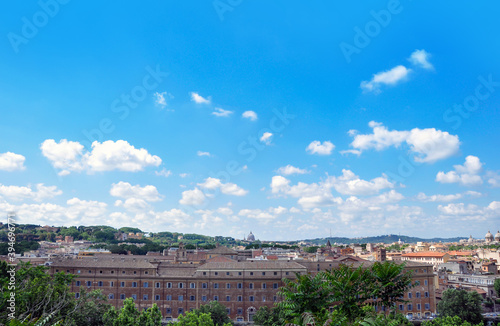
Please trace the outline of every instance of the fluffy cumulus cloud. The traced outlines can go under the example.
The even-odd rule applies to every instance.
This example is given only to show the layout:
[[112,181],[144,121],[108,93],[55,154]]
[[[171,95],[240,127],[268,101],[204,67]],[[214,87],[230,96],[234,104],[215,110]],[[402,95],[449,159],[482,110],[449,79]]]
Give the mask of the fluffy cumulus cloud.
[[28,186],[7,186],[0,184],[0,196],[14,201],[33,200],[38,202],[58,196],[62,194],[62,191],[55,186],[46,186],[42,183],[34,185],[34,187],[30,185]]
[[372,121],[368,124],[374,131],[370,134],[361,134],[353,133],[354,139],[350,145],[360,153],[365,150],[374,149],[379,151],[392,147],[398,148],[404,143],[408,145],[411,152],[413,152],[415,161],[425,163],[430,163],[447,158],[458,153],[460,144],[458,136],[433,128],[421,129],[417,128],[407,131],[388,130],[388,128],[377,122]]
[[273,134],[269,132],[264,132],[262,136],[260,137],[260,141],[267,145],[269,145],[271,144],[271,140],[273,136]]
[[488,184],[492,187],[500,187],[500,174],[496,172],[490,171],[489,170],[486,174],[486,177],[488,181]]
[[238,215],[244,217],[254,219],[264,224],[268,224],[270,222],[274,220],[278,217],[288,212],[286,208],[280,206],[278,207],[270,207],[266,210],[258,209],[243,209],[239,211]]
[[248,119],[252,121],[256,121],[258,118],[257,113],[253,111],[249,110],[242,113],[242,117]]
[[197,156],[203,157],[202,156],[210,157],[212,155],[208,152],[204,151],[197,151]]
[[179,201],[179,203],[183,205],[194,206],[198,206],[203,204],[206,198],[204,194],[199,188],[194,188],[196,189],[188,190],[182,192],[182,197]]
[[160,171],[155,171],[155,175],[158,176],[168,177],[172,175],[172,171],[168,170],[164,168]]
[[416,50],[413,52],[408,60],[414,65],[425,69],[434,69],[433,65],[429,62],[429,59],[431,55],[426,51],[422,49],[423,50]]
[[248,191],[244,189],[233,183],[222,183],[220,179],[210,177],[205,179],[204,183],[199,183],[198,186],[203,189],[212,190],[220,190],[224,194],[236,196],[242,196],[247,195]]
[[125,199],[134,198],[139,198],[146,201],[150,202],[154,202],[162,200],[162,197],[159,193],[156,187],[152,185],[147,185],[143,187],[139,185],[132,185],[127,182],[121,181],[115,184],[112,184],[110,192],[111,196]]
[[212,113],[212,115],[214,115],[218,117],[229,117],[233,112],[234,111],[225,110],[221,108],[215,108],[215,109]]
[[306,150],[309,154],[326,155],[330,155],[334,149],[335,145],[329,141],[323,141],[322,143],[319,141],[313,141],[307,146]]
[[360,87],[366,92],[378,92],[381,85],[395,85],[402,81],[406,79],[411,70],[402,65],[399,65],[389,70],[380,72],[373,75],[371,80],[367,81],[361,81]]
[[288,166],[280,167],[277,171],[278,173],[282,175],[287,175],[302,174],[306,174],[311,172],[305,169],[301,169],[297,167],[295,167],[291,165],[286,165]]
[[11,152],[7,152],[5,153],[0,153],[0,170],[7,171],[11,172],[9,171],[23,170],[25,169],[24,162],[25,162],[25,158],[23,155],[17,154]]
[[58,144],[54,139],[49,139],[44,141],[41,145],[42,154],[50,161],[54,168],[60,170],[59,175],[67,175],[73,172],[87,171],[87,173],[116,170],[134,172],[141,171],[148,166],[159,166],[162,161],[158,156],[152,155],[145,149],[137,149],[126,141],[122,140],[114,141],[106,141],[102,143],[95,141],[93,142],[91,151],[85,151],[84,146],[77,142],[69,141],[63,138]]
[[[341,176],[327,176],[327,178],[317,183],[313,183],[309,184],[300,182],[295,185],[291,185],[291,181],[282,176],[273,176],[271,183],[271,193],[276,196],[299,198],[298,202],[302,207],[307,208],[330,206],[338,205],[344,203],[341,197],[335,197],[332,193],[333,190],[342,195],[347,195],[366,196],[378,194],[382,189],[394,188],[394,183],[390,182],[385,175],[373,179],[368,181],[361,179],[350,170],[343,170]],[[383,195],[376,200],[383,202],[389,202],[395,199],[401,200],[400,194],[395,192],[390,192],[389,194]]]
[[445,206],[440,204],[437,209],[444,215],[448,217],[454,217],[463,220],[467,221],[474,220],[484,220],[489,219],[496,218],[500,217],[500,201],[493,201],[487,206],[482,207],[474,204],[456,203],[451,203]]
[[199,104],[210,104],[211,102],[211,97],[205,98],[200,95],[199,94],[195,92],[191,92],[190,94],[191,96],[191,100],[196,103]]
[[482,164],[479,158],[475,156],[470,155],[466,157],[464,165],[454,165],[454,171],[445,172],[441,171],[436,175],[436,181],[442,183],[458,183],[465,186],[472,186],[482,184],[483,182],[482,178],[479,174],[482,170]]

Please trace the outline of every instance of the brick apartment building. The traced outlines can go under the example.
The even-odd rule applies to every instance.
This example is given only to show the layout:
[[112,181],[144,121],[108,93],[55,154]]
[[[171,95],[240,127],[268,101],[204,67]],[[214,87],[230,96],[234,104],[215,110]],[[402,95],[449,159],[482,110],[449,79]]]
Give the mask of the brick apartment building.
[[[136,256],[102,255],[102,256],[77,259],[62,259],[53,261],[50,267],[50,273],[65,272],[77,275],[70,288],[78,298],[81,286],[91,290],[100,289],[108,298],[109,302],[118,308],[122,306],[124,298],[133,297],[139,309],[146,309],[156,303],[160,309],[165,319],[170,320],[211,301],[218,301],[226,307],[231,319],[241,322],[252,321],[253,315],[262,306],[272,307],[279,299],[277,292],[283,284],[282,279],[286,278],[293,279],[296,273],[316,272],[334,268],[342,262],[284,261],[237,261],[220,255],[202,262],[184,261],[175,263],[152,256]],[[436,307],[432,266],[410,262],[407,267],[416,271],[413,278],[420,283],[404,296],[409,302],[398,307],[402,313],[417,316],[429,315],[435,312]],[[344,259],[343,262],[357,266],[361,264],[369,266],[372,262]]]

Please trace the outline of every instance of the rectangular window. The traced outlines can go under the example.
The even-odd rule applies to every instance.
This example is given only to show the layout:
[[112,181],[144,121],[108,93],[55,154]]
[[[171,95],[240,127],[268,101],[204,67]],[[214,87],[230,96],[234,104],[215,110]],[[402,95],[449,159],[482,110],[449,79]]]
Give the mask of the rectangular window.
[[421,304],[417,304],[417,310],[421,310]]
[[81,287],[81,282],[79,281],[74,282],[77,284],[75,285],[79,287],[80,285]]
[[178,301],[183,301],[183,295],[179,295],[178,297]]
[[190,283],[190,288],[193,289],[196,287],[195,284],[196,283]]
[[166,308],[166,314],[171,314],[171,308]]
[[137,295],[136,294],[132,294],[132,296],[131,297],[135,300],[137,300]]
[[229,289],[231,288],[231,284],[230,283],[226,283],[226,288]]
[[408,298],[412,299],[410,298],[412,298],[412,294],[410,291],[408,294]]
[[218,295],[214,296],[214,301],[218,301],[218,296],[216,296]]
[[125,282],[120,282],[120,286],[123,287],[125,287]]
[[184,284],[182,283],[178,283],[178,288],[184,288]]
[[87,281],[87,286],[90,287],[91,287],[92,283],[91,281]]
[[110,283],[110,287],[114,287],[114,283],[112,280]]
[[230,296],[226,296],[226,301],[229,302],[230,300]]
[[429,296],[429,292],[425,291],[427,292],[424,292],[424,295],[427,299]]
[[266,297],[264,296],[262,296],[262,301],[265,302],[266,301]]
[[250,302],[254,302],[254,296],[250,296],[249,299]]
[[144,282],[143,285],[144,288],[148,288],[149,287],[149,283],[148,282]]
[[254,284],[252,283],[250,283],[249,286],[250,289],[253,289],[254,288]]
[[193,295],[190,296],[190,301],[195,301],[195,296]]
[[172,283],[170,282],[167,283],[167,288],[172,288]]
[[262,283],[262,289],[266,289],[267,288],[267,284],[266,283]]
[[399,310],[402,311],[404,310],[404,305],[402,304],[399,305]]
[[143,296],[143,300],[149,300],[148,294],[144,294]]
[[123,300],[126,298],[125,295],[126,294],[120,294],[120,299]]
[[133,282],[132,285],[132,287],[136,288],[137,286],[137,282]]
[[430,304],[429,303],[425,303],[425,310],[430,310]]
[[205,302],[207,301],[207,296],[202,296],[202,301]]
[[250,275],[253,276],[253,272],[250,272]]
[[156,288],[160,288],[160,282],[156,282],[155,285]]
[[102,287],[103,286],[103,282],[101,281],[99,281],[98,284],[99,287]]
[[78,293],[75,293],[75,297],[77,300],[80,296],[80,293],[76,292]]
[[183,314],[184,310],[183,312],[183,308],[178,308],[178,313],[179,315]]
[[167,295],[166,298],[167,301],[171,301],[172,300],[172,296],[171,295]]
[[207,283],[202,283],[202,288],[206,289],[207,287]]
[[416,292],[416,298],[420,298],[420,292]]
[[218,283],[214,283],[214,289],[218,289],[219,288],[219,284]]
[[237,299],[238,302],[242,302],[242,296],[238,296]]
[[160,295],[155,295],[155,301],[159,301],[160,299]]
[[428,285],[428,281],[426,280],[424,280],[424,285],[427,286]]
[[413,309],[412,304],[408,304],[408,311],[412,311]]
[[230,308],[226,308],[226,312],[228,316],[229,314],[230,316],[231,310]]
[[237,286],[238,290],[239,289],[243,288],[243,283],[238,283]]
[[273,283],[273,289],[278,289],[278,283]]
[[262,276],[265,276],[266,275],[265,272],[262,272]]
[[242,308],[238,308],[237,310],[237,314],[240,315],[244,314],[243,313],[243,309]]

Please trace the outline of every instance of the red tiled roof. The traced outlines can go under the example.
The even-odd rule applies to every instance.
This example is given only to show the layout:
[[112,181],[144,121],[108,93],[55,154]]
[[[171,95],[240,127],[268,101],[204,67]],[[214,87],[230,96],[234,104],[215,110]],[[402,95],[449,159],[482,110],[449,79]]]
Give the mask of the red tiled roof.
[[438,258],[442,258],[448,253],[434,252],[415,252],[413,253],[407,253],[402,255],[402,257],[427,257]]

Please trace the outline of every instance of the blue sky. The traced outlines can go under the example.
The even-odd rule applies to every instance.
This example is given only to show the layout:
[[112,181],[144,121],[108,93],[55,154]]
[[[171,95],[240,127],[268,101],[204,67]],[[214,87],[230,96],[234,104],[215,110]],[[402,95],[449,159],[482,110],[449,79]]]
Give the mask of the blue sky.
[[458,2],[452,7],[427,1],[375,1],[365,4],[347,2],[325,3],[242,1],[173,2],[153,1],[144,4],[125,0],[117,5],[91,1],[44,0],[30,3],[6,2],[0,14],[0,211],[17,211],[19,222],[56,225],[92,225],[133,226],[149,231],[171,231],[242,237],[251,231],[261,240],[286,240],[332,236],[366,236],[393,233],[424,237],[483,236],[500,228],[500,167],[499,160],[500,51],[496,2]]

